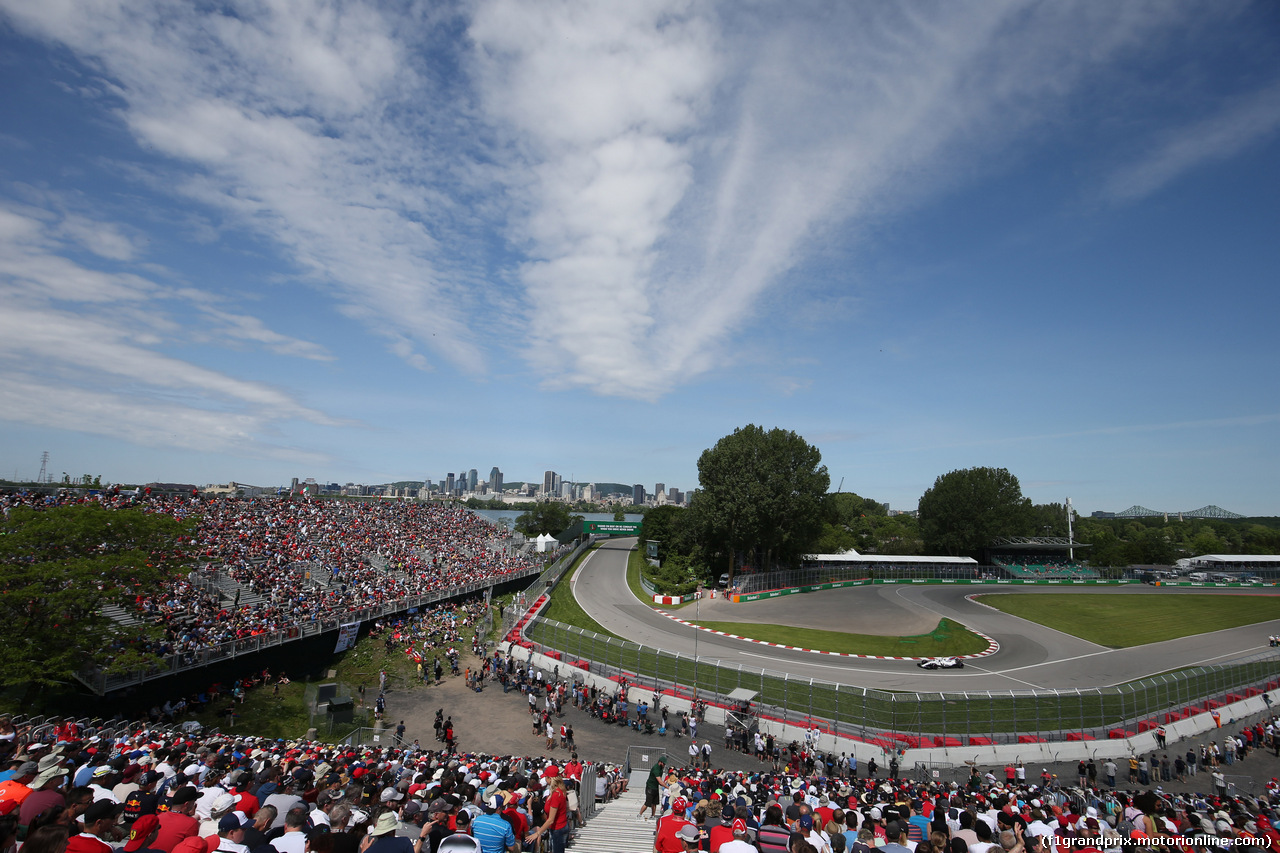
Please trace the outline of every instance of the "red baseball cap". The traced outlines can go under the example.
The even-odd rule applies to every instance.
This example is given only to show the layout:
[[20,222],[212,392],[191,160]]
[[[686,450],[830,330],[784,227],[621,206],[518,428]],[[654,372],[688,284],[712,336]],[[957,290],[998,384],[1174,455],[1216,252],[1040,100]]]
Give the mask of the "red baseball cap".
[[143,815],[136,820],[132,826],[128,841],[122,846],[126,853],[133,853],[143,847],[152,833],[159,828],[159,822],[157,817],[153,815]]

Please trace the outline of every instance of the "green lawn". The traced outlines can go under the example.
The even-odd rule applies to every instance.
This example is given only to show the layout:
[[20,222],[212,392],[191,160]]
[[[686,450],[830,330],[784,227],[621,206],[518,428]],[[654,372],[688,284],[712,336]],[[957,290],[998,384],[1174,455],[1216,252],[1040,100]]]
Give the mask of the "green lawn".
[[962,655],[980,653],[988,648],[988,641],[967,630],[962,625],[943,618],[932,632],[916,636],[892,637],[820,630],[772,624],[725,622],[701,622],[703,627],[760,641],[817,650],[850,654],[919,657]]
[[979,601],[1005,612],[1110,648],[1125,648],[1280,618],[1280,597],[1269,595],[1195,595],[1171,594],[1166,596],[1122,594],[983,594]]

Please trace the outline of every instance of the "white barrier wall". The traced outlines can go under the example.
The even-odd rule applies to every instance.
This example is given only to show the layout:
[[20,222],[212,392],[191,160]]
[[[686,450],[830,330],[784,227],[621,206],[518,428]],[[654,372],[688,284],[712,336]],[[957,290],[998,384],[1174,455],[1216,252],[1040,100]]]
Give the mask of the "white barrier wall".
[[[899,765],[906,769],[917,763],[961,765],[971,761],[984,766],[1001,766],[1020,760],[1028,764],[1113,758],[1119,759],[1156,750],[1155,732],[1145,732],[1129,738],[1072,742],[1018,743],[977,746],[907,749],[899,759]],[[583,682],[611,692],[617,690],[617,682],[603,676],[573,667],[544,654],[516,647],[516,661],[530,661],[548,677],[558,668],[561,677],[574,677]],[[860,763],[873,758],[884,767],[889,756],[878,746],[823,732],[817,745],[824,751],[857,755]],[[1169,743],[1201,735],[1218,727],[1211,714],[1206,712],[1164,726]],[[1228,726],[1238,719],[1263,712],[1269,707],[1260,695],[1222,706],[1218,710],[1223,726]],[[786,743],[792,740],[803,743],[806,729],[802,726],[761,719],[760,730]],[[681,697],[663,695],[662,703],[674,717],[691,709],[691,701]],[[653,690],[631,685],[626,699],[633,703],[644,697],[652,706]],[[724,726],[725,709],[708,704],[705,717],[708,723]]]

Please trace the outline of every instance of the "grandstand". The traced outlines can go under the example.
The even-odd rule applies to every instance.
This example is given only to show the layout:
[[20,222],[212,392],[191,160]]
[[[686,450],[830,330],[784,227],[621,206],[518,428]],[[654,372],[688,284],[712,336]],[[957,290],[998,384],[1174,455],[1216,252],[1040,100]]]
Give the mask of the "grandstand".
[[1085,544],[1061,537],[1004,537],[997,540],[988,548],[989,562],[1001,572],[1002,576],[1013,579],[1058,580],[1074,580],[1095,579],[1099,577],[1098,572],[1074,560],[1075,550],[1091,547]]
[[1207,554],[1177,561],[1179,570],[1186,570],[1208,572],[1238,580],[1252,575],[1261,578],[1271,580],[1280,579],[1280,555],[1247,555]]
[[540,573],[547,554],[532,554],[519,534],[510,534],[460,507],[387,501],[357,503],[300,498],[219,498],[205,501],[178,488],[131,494],[116,492],[89,495],[65,490],[50,494],[19,492],[0,495],[0,512],[22,506],[36,510],[92,501],[111,509],[140,508],[148,512],[195,518],[198,526],[189,546],[196,570],[160,589],[139,590],[131,608],[113,606],[103,611],[122,625],[153,624],[161,629],[158,639],[135,639],[133,648],[159,656],[160,664],[148,669],[125,672],[85,671],[78,676],[98,694],[318,635],[392,614],[500,586]]

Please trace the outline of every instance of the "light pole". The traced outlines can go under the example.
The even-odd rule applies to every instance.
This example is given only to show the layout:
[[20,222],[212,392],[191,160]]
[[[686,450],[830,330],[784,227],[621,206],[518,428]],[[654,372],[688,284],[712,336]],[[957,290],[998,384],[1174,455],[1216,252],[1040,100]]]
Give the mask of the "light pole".
[[700,603],[702,595],[701,585],[695,594],[695,631],[694,678],[693,689],[692,693],[694,702],[696,704],[698,688],[698,644],[700,632]]

